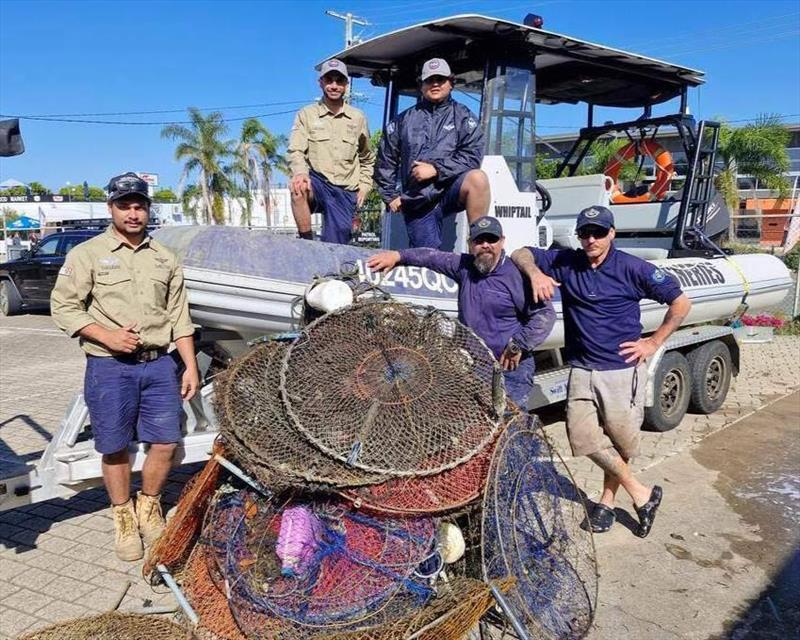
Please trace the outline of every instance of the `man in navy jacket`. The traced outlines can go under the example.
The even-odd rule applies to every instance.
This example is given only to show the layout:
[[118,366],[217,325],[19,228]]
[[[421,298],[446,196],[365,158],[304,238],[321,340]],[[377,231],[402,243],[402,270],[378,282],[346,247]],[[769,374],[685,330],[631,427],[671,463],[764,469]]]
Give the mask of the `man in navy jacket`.
[[537,304],[533,301],[531,291],[521,273],[503,251],[504,238],[501,225],[495,218],[484,216],[470,225],[470,254],[456,254],[425,248],[416,248],[399,251],[388,251],[373,255],[366,264],[373,271],[389,270],[400,264],[430,268],[449,277],[459,284],[459,320],[483,339],[503,368],[507,395],[523,410],[527,409],[528,396],[532,387],[535,364],[532,351],[547,338],[553,327],[556,318],[552,303],[543,301]]
[[411,247],[429,247],[438,249],[441,245],[443,216],[465,209],[470,223],[487,214],[490,201],[490,191],[487,175],[479,169],[483,155],[483,141],[478,118],[466,107],[451,98],[454,78],[447,61],[435,58],[424,63],[420,77],[422,101],[402,113],[385,127],[379,149],[374,178],[380,194],[392,213],[401,212],[405,219]]

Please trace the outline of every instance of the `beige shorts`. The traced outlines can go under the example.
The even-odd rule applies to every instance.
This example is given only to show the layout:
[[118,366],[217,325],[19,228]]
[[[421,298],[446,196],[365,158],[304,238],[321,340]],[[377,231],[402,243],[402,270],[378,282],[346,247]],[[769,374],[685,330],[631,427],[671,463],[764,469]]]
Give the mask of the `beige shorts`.
[[594,371],[573,367],[570,373],[567,406],[567,431],[573,455],[578,456],[589,455],[607,448],[615,448],[622,457],[629,460],[639,453],[640,431],[643,420],[647,369],[645,363],[634,367],[618,370]]

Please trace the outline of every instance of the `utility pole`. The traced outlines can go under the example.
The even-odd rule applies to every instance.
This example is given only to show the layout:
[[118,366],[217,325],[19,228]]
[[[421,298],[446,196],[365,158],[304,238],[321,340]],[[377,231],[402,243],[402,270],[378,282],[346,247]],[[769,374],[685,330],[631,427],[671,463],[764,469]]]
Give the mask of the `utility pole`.
[[366,19],[355,16],[349,12],[342,14],[328,9],[325,13],[328,15],[345,21],[345,49],[349,48],[358,43],[360,39],[353,39],[353,23],[362,26],[367,26],[370,24]]

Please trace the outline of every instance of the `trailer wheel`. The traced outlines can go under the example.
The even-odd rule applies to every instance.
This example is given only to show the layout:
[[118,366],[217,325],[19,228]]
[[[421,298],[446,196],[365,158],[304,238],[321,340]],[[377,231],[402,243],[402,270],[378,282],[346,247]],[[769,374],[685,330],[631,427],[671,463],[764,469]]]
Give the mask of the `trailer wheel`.
[[653,381],[655,398],[653,406],[645,408],[645,427],[651,430],[661,432],[669,431],[679,424],[686,412],[689,404],[691,388],[690,368],[686,358],[680,353],[676,351],[670,351],[664,355],[657,370]]
[[21,310],[22,304],[21,297],[12,283],[5,279],[0,281],[0,314],[7,316],[16,315]]
[[714,340],[694,349],[687,354],[691,377],[691,384],[690,405],[694,411],[704,414],[711,414],[720,408],[724,402],[728,392],[732,376],[732,358],[728,346],[720,340]]

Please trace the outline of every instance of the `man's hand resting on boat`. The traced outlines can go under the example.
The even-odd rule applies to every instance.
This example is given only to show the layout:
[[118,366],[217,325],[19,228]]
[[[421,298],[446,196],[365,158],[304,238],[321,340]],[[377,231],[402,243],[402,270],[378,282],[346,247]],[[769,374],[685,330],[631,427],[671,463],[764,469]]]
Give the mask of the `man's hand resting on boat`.
[[293,177],[290,182],[290,187],[292,194],[296,196],[303,195],[307,195],[311,189],[310,179],[308,175],[304,174],[300,174]]
[[546,301],[551,300],[555,292],[556,287],[560,286],[561,283],[537,269],[529,275],[534,302]]
[[390,201],[387,206],[392,213],[396,213],[400,212],[401,208],[401,199],[399,196]]
[[398,263],[401,257],[399,251],[385,251],[374,255],[369,258],[366,263],[368,268],[375,272],[387,271],[393,269]]

